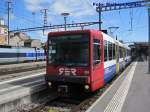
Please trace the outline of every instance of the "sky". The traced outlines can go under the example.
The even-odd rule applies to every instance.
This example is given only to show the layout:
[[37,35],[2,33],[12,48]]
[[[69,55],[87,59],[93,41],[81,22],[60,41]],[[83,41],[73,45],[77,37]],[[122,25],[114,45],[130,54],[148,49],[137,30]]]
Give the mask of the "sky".
[[[61,17],[61,13],[66,12],[70,14],[67,18],[67,23],[71,23],[88,22],[98,21],[98,12],[97,14],[96,9],[93,5],[93,2],[98,3],[120,3],[138,1],[136,0],[10,0],[12,3],[11,7],[12,7],[11,13],[10,24],[10,30],[35,27],[43,26],[43,15],[42,10],[44,9],[48,9],[48,25],[55,25],[64,24],[64,19],[62,15]],[[117,39],[122,40],[125,42],[141,42],[148,41],[148,12],[146,7],[141,8],[127,9],[126,9],[114,11],[102,12],[102,29],[106,29],[109,33],[110,31],[109,27],[119,27],[117,30],[113,29],[110,30],[113,32],[113,36],[119,38]],[[46,30],[44,36],[42,31],[28,32],[27,34],[33,39],[40,39],[44,43],[47,39],[47,33],[53,30]],[[4,18],[6,25],[7,23],[7,2],[8,0],[0,0],[0,18]],[[93,25],[95,26],[85,27],[85,29],[98,29],[98,25]],[[131,27],[131,23],[133,24]]]

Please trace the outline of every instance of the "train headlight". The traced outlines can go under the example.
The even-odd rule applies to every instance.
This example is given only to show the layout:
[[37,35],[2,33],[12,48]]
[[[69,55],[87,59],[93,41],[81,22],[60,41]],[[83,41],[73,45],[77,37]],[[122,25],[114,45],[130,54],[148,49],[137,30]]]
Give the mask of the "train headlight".
[[85,90],[89,90],[89,85],[86,85],[84,86]]
[[47,83],[49,84],[47,85],[52,86],[52,83],[50,82]]

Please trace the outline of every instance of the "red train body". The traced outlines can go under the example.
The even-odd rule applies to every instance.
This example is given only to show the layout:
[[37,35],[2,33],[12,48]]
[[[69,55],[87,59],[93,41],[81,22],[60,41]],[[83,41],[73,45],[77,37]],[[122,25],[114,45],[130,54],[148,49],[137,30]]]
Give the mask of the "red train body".
[[[96,91],[98,89],[102,87],[107,83],[108,75],[104,76],[105,72],[104,67],[104,43],[102,32],[94,30],[80,30],[76,31],[69,31],[57,32],[49,33],[48,36],[48,46],[47,65],[46,80],[50,86],[53,86],[57,88],[62,87],[64,87],[65,91],[68,91],[68,87],[75,85],[76,86],[77,85],[83,89],[90,92]],[[116,63],[115,65],[114,64],[116,70]],[[114,75],[109,75],[112,76]]]

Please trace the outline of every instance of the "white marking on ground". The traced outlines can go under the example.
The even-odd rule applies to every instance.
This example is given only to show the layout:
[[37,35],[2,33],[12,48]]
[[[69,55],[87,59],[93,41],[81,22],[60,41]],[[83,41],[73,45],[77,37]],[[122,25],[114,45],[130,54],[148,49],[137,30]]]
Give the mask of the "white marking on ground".
[[38,80],[37,80],[33,82],[29,82],[24,84],[14,86],[6,88],[0,90],[0,92],[4,92],[10,90],[16,89],[21,87],[22,88],[27,88],[24,86],[26,86],[39,82],[41,84],[43,84],[44,80],[45,79],[41,80],[42,79]]
[[4,84],[17,81],[30,78],[41,76],[44,76],[45,72],[40,72],[42,73],[36,73],[31,75],[20,77],[19,77],[5,81],[0,82],[0,84]]
[[96,106],[99,101],[100,103],[100,101],[111,89],[121,78],[123,73],[124,74],[126,71],[126,69],[114,82],[111,86],[110,84],[110,86],[102,95],[102,96],[97,99],[93,104],[86,112],[91,112],[92,109]]
[[134,63],[134,64],[131,69],[129,73],[126,78],[125,78],[123,82],[112,99],[108,104],[105,110],[103,111],[106,112],[121,112],[124,102],[128,93],[129,89],[130,88],[133,77],[137,63],[138,62]]
[[0,95],[0,105],[8,102],[13,101],[17,99],[19,99],[25,96],[30,95],[36,92],[38,92],[45,89],[46,87],[47,86],[42,86],[40,85],[44,84],[44,81],[43,83],[34,85],[30,87],[25,87],[20,89],[16,91],[7,92],[7,93]]

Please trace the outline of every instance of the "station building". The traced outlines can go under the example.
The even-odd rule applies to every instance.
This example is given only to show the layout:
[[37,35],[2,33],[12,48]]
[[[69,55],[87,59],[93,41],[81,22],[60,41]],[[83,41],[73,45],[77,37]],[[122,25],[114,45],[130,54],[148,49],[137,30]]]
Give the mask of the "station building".
[[134,42],[134,44],[130,45],[133,59],[136,59],[134,58],[138,57],[143,60],[147,60],[148,56],[149,47],[149,43],[147,42]]

